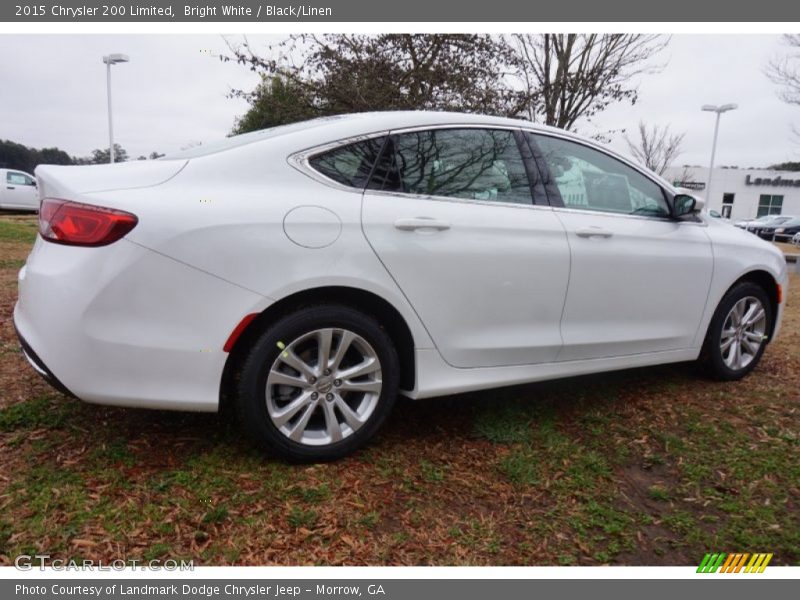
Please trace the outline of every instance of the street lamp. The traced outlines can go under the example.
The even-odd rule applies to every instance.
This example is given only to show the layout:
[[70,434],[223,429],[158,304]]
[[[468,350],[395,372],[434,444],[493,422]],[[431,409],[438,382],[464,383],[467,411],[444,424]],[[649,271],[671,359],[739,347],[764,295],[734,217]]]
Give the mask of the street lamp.
[[115,163],[115,158],[113,135],[112,110],[111,85],[111,66],[115,64],[129,62],[129,56],[119,53],[109,54],[103,57],[103,61],[106,65],[107,69],[107,87],[108,109],[109,141],[109,152],[110,163]]
[[701,108],[702,111],[715,112],[716,116],[710,164],[709,170],[708,181],[706,188],[706,202],[707,206],[710,206],[711,200],[711,185],[714,163],[720,117],[722,113],[736,109],[739,105],[731,103],[719,106],[709,105],[703,105]]

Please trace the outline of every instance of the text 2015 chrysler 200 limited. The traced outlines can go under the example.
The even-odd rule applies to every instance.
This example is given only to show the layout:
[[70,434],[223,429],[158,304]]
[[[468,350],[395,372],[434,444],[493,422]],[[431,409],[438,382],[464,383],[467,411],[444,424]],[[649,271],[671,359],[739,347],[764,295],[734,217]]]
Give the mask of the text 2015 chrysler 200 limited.
[[787,273],[781,252],[756,237],[701,214],[695,198],[680,194],[663,180],[590,141],[562,131],[515,120],[447,113],[393,112],[325,118],[242,135],[156,161],[77,167],[45,166],[36,169],[41,197],[40,235],[19,277],[20,295],[13,315],[24,350],[32,365],[56,385],[90,403],[215,412],[222,398],[234,403],[247,430],[278,454],[298,461],[337,458],[366,443],[386,418],[398,393],[420,398],[614,369],[701,359],[714,376],[733,381],[752,371],[780,324]]

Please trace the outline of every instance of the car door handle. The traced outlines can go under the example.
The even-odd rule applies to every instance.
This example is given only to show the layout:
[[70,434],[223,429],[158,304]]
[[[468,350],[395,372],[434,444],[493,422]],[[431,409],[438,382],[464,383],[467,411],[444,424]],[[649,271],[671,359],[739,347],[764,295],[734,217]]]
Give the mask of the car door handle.
[[7,186],[7,189],[11,190],[15,189],[15,186]]
[[404,231],[411,231],[423,229],[430,229],[440,231],[450,229],[450,224],[448,221],[425,217],[416,217],[414,218],[401,218],[395,221],[394,224],[395,228]]
[[580,228],[574,231],[578,237],[587,238],[597,237],[602,238],[609,238],[613,236],[613,232],[599,227],[590,227]]

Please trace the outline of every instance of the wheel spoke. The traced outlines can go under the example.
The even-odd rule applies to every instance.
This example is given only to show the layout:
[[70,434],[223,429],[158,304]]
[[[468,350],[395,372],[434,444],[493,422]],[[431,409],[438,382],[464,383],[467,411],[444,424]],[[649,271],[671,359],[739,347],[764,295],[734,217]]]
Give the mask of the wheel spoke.
[[343,416],[346,422],[350,427],[354,431],[361,427],[364,422],[354,410],[337,394],[335,401],[335,404]]
[[380,365],[377,359],[372,357],[370,357],[357,365],[348,368],[335,374],[337,378],[344,380],[357,378],[374,372],[380,370]]
[[301,373],[301,374],[307,378],[315,377],[314,369],[297,356],[293,350],[285,349],[279,356],[279,360]]
[[745,320],[745,326],[751,326],[757,324],[760,320],[764,318],[765,314],[764,308],[757,304],[756,303],[757,309],[750,317],[750,318]]
[[318,340],[318,357],[317,368],[320,373],[329,366],[330,355],[333,333],[333,329],[323,329],[318,332],[317,342]]
[[288,437],[294,441],[301,442],[309,421],[317,406],[316,402],[307,406],[304,413],[295,425],[290,432]]
[[721,350],[723,353],[728,350],[731,346],[736,340],[736,338],[732,336],[723,341],[720,346]]
[[268,379],[268,384],[273,385],[285,385],[304,389],[308,387],[308,382],[303,379],[290,375],[281,372],[273,369],[270,372]]
[[752,302],[742,317],[743,324],[747,325],[751,323],[753,315],[759,310],[760,306],[757,302]]
[[302,394],[278,411],[270,415],[275,425],[279,428],[287,423],[305,406],[313,402],[310,395],[310,392],[303,392]]
[[355,335],[349,331],[342,331],[341,338],[329,367],[335,373],[338,369],[353,340],[355,339]]
[[326,401],[323,406],[326,425],[326,430],[331,442],[336,442],[342,440],[342,434],[341,427],[339,423],[334,409],[333,402]]
[[382,382],[379,380],[372,380],[361,382],[343,381],[339,389],[341,391],[375,393],[380,393],[382,386]]
[[741,301],[736,303],[731,311],[730,316],[732,320],[732,324],[737,327],[741,324],[742,312],[742,305]]
[[742,360],[741,347],[740,343],[738,341],[734,344],[733,351],[733,364],[736,369],[741,368],[742,364]]
[[760,348],[760,344],[754,342],[746,337],[742,337],[741,343],[749,353],[754,357]]
[[763,342],[764,338],[763,334],[760,334],[753,331],[745,331],[744,336],[751,341],[759,343]]

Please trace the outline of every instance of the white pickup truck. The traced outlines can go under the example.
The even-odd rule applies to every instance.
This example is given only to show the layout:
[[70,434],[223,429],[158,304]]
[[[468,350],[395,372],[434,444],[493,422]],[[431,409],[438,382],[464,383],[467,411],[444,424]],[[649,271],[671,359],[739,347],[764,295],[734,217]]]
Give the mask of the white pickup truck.
[[22,171],[10,169],[0,169],[0,209],[35,211],[39,210],[40,201],[35,178],[31,175]]

